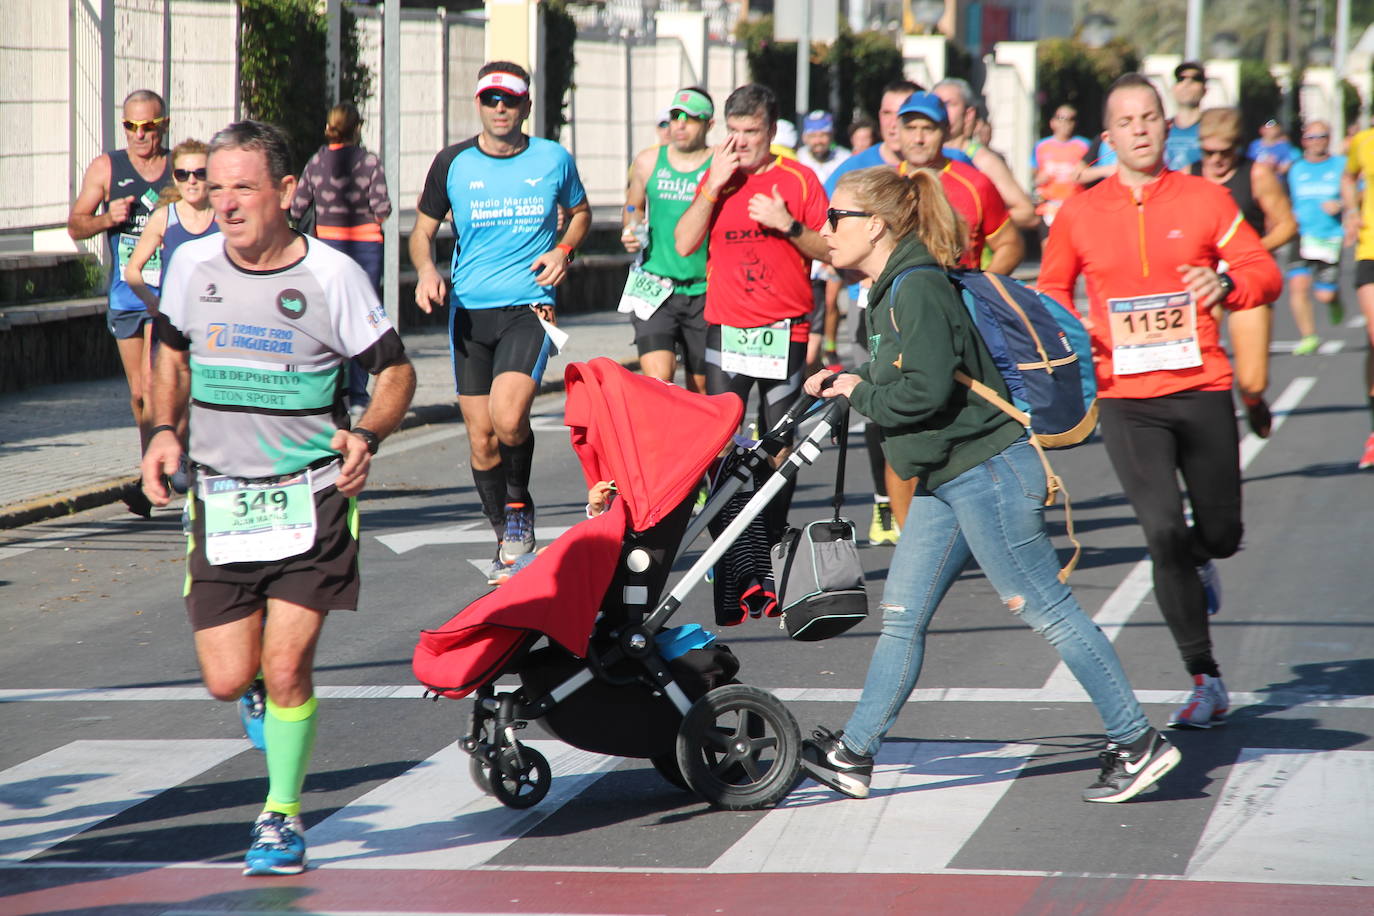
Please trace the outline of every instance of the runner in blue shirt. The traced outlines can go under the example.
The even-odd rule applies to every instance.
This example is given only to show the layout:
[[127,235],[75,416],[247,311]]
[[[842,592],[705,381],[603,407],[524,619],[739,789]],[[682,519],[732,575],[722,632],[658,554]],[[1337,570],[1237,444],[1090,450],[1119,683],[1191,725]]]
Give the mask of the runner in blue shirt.
[[1345,156],[1330,156],[1330,128],[1326,121],[1315,120],[1307,123],[1302,132],[1303,155],[1290,166],[1287,177],[1294,212],[1299,228],[1298,238],[1293,245],[1288,273],[1290,305],[1301,339],[1294,349],[1295,355],[1311,355],[1321,343],[1315,327],[1311,297],[1327,306],[1332,325],[1340,325],[1345,315],[1337,296],[1343,240],[1341,190],[1341,177],[1345,169]]
[[1193,164],[1201,161],[1199,127],[1201,115],[1201,103],[1206,91],[1206,73],[1201,63],[1186,60],[1174,69],[1175,83],[1171,91],[1176,104],[1175,115],[1170,119],[1165,151],[1165,163],[1171,170],[1184,171]]
[[[457,394],[469,439],[473,477],[482,506],[499,543],[487,577],[492,585],[504,579],[519,556],[535,550],[533,502],[528,491],[534,444],[528,416],[552,346],[543,324],[555,322],[555,289],[565,278],[574,251],[585,237],[592,219],[586,195],[571,155],[555,142],[525,135],[521,129],[530,112],[529,74],[517,64],[497,60],[480,68],[475,94],[481,134],[440,151],[432,164],[417,206],[416,224],[409,243],[409,255],[418,272],[416,303],[426,314],[436,305],[450,304],[450,342]],[[433,241],[442,220],[451,214],[456,241],[449,292],[433,261]],[[567,212],[566,229],[560,241],[557,234],[560,207]]]

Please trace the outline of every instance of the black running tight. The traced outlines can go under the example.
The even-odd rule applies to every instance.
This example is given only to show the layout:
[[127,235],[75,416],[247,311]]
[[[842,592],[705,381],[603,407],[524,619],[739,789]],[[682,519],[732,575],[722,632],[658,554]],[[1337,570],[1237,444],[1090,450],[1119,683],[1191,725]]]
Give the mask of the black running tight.
[[[1192,391],[1145,399],[1104,398],[1099,401],[1101,430],[1110,460],[1144,531],[1153,566],[1155,596],[1189,674],[1219,675],[1212,651],[1204,591],[1196,567],[1211,559],[1231,556],[1239,548],[1242,532],[1238,436],[1230,391]],[[1181,474],[1192,512],[1192,525],[1187,524],[1178,478]]]

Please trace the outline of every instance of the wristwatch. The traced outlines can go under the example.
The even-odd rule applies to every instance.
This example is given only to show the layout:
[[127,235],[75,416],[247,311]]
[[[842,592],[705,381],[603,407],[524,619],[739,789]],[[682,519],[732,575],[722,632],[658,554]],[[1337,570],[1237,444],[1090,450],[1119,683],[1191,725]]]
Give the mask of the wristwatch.
[[805,227],[803,223],[799,220],[794,218],[786,232],[787,237],[795,239],[801,236]]
[[376,456],[380,445],[380,438],[372,431],[363,427],[355,427],[350,431],[364,440],[367,446],[369,454]]
[[1222,299],[1223,301],[1230,297],[1236,287],[1235,283],[1228,273],[1219,273],[1218,280],[1222,288]]

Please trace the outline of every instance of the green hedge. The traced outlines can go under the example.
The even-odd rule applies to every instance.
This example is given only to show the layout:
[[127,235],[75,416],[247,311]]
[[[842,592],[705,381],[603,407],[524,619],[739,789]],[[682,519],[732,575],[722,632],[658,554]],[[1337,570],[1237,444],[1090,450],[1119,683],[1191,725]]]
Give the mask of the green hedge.
[[1048,135],[1050,118],[1059,105],[1071,103],[1078,111],[1077,133],[1090,138],[1102,131],[1102,108],[1108,87],[1121,75],[1138,70],[1141,61],[1134,48],[1125,40],[1117,39],[1101,48],[1094,49],[1074,39],[1059,38],[1040,41],[1037,48],[1038,107],[1040,114],[1040,136]]
[[[837,136],[843,137],[853,119],[860,114],[876,115],[884,85],[902,76],[903,63],[900,49],[887,33],[874,31],[854,32],[843,26],[836,40],[829,45],[817,43],[811,47],[809,95],[805,110],[829,110],[832,80],[838,79],[840,110],[834,112]],[[796,97],[796,42],[777,42],[773,40],[773,21],[770,15],[757,20],[740,22],[735,35],[745,46],[751,80],[773,88],[778,95],[781,117],[791,120],[799,109]]]
[[[330,105],[327,78],[327,25],[323,4],[310,0],[240,0],[240,93],[244,116],[278,125],[286,130],[291,140],[294,167],[299,170],[322,143],[325,121]],[[341,99],[361,106],[373,93],[373,73],[358,61],[359,51],[356,18],[344,8],[341,26]]]

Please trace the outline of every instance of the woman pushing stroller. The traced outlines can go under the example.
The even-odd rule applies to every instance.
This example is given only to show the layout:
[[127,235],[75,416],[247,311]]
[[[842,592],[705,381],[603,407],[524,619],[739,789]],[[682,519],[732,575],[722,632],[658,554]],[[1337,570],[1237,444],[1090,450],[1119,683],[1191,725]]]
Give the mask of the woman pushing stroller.
[[885,167],[850,172],[838,182],[822,232],[835,267],[855,269],[874,279],[869,302],[869,362],[850,374],[816,373],[805,383],[808,394],[848,397],[853,408],[882,427],[887,460],[901,476],[920,480],[892,560],[882,599],[883,626],[857,707],[840,733],[819,729],[803,745],[803,765],[814,778],[851,797],[867,797],[875,753],[917,683],[927,628],[940,602],[970,559],[975,559],[1009,609],[1048,640],[1088,694],[1105,723],[1107,741],[1098,778],[1082,792],[1085,802],[1125,802],[1149,788],[1180,761],[1180,753],[1146,720],[1113,647],[1057,576],[1059,564],[1042,519],[1047,486],[1043,465],[1020,424],[954,380],[959,369],[1009,400],[1009,393],[969,315],[943,271],[958,264],[965,232],[932,173],[921,171],[908,179]]

